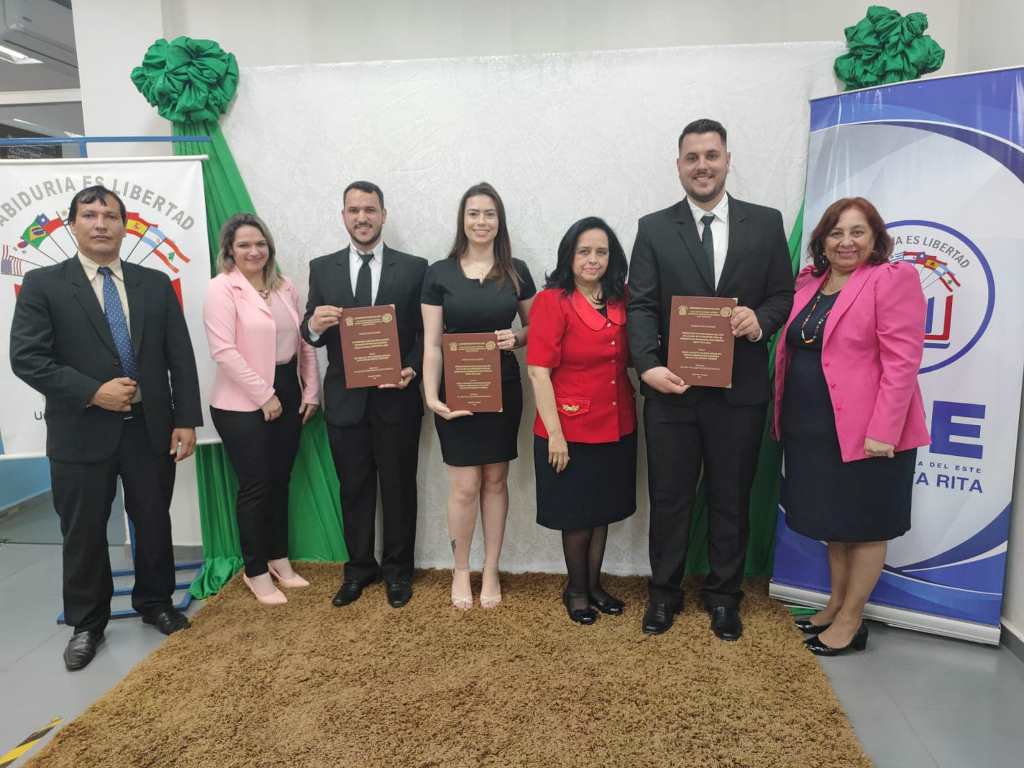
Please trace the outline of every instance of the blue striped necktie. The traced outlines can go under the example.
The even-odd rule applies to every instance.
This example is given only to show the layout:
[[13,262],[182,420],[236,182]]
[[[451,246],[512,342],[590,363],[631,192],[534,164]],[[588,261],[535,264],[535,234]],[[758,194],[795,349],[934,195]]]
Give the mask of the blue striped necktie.
[[123,372],[126,376],[134,380],[138,380],[138,369],[127,322],[113,276],[112,271],[108,266],[99,267],[98,271],[103,277],[104,312],[117,350]]

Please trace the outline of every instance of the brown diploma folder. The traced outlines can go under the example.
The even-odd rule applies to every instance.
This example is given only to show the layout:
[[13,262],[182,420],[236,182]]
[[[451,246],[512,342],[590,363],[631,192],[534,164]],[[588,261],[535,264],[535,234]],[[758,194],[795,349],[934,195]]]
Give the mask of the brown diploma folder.
[[462,410],[477,413],[502,411],[501,361],[495,333],[442,334],[445,398],[447,407],[454,412]]
[[382,384],[398,384],[401,380],[401,357],[398,337],[395,306],[385,305],[343,309],[339,324],[346,383],[347,388],[375,387]]
[[731,319],[737,303],[736,299],[730,298],[687,296],[673,296],[667,352],[667,367],[683,379],[686,384],[697,386],[731,388],[735,338],[732,334]]

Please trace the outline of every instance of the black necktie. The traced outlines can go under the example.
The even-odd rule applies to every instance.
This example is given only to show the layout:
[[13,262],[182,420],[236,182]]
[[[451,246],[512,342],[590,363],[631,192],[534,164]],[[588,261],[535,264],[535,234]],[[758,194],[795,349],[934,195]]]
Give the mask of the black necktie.
[[715,271],[714,248],[713,236],[711,228],[711,224],[716,217],[712,214],[706,214],[700,219],[704,226],[701,241],[706,258],[706,261],[709,267],[712,286],[715,286]]
[[372,301],[372,289],[370,263],[373,257],[373,253],[358,253],[363,262],[358,271],[354,297],[357,306],[365,307],[371,305]]

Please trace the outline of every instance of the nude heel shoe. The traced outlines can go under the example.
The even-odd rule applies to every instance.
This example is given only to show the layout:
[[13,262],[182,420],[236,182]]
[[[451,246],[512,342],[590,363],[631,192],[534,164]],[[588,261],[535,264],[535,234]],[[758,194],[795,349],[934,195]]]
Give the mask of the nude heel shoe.
[[487,609],[495,608],[501,603],[502,599],[500,580],[497,567],[491,567],[485,566],[483,570],[485,584],[486,583],[488,574],[493,573],[494,579],[497,586],[497,592],[489,593],[485,594],[481,589],[480,600],[481,607]]
[[266,605],[279,605],[287,603],[287,599],[283,592],[275,588],[274,591],[266,595],[261,595],[257,593],[248,577],[243,573],[242,579],[245,584],[250,590],[256,598],[259,603]]
[[[472,608],[473,604],[473,599],[468,568],[463,569],[459,568],[453,568],[453,579],[451,591],[451,600],[453,607],[462,610],[468,610]],[[464,575],[464,585],[459,583],[461,575]]]
[[272,577],[278,581],[283,586],[289,588],[300,588],[310,586],[309,582],[295,572],[290,576],[282,576],[274,566],[268,563],[268,569]]

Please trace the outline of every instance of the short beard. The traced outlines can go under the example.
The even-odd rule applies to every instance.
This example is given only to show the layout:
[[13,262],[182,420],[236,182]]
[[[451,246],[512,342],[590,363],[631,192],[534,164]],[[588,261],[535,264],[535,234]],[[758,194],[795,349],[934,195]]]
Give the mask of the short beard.
[[711,201],[718,197],[723,193],[725,185],[724,182],[714,187],[711,193],[704,195],[686,190],[686,195],[695,202],[700,203],[706,203]]
[[356,235],[349,233],[352,241],[358,245],[363,246],[375,244],[380,240],[381,234],[379,230],[373,238],[368,240],[360,239]]

